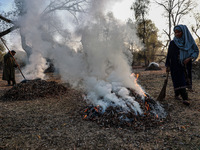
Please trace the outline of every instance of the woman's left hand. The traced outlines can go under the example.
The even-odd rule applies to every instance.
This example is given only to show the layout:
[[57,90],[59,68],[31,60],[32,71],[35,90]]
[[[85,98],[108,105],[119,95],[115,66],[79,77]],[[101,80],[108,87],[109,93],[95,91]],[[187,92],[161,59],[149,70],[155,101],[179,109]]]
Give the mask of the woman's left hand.
[[183,63],[186,65],[192,58],[190,56],[189,58],[185,59]]

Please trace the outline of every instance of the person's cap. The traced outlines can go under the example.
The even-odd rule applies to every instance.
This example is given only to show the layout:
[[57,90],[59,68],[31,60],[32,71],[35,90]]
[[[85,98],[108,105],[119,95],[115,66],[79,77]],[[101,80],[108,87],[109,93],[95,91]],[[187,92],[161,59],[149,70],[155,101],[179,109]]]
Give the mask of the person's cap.
[[11,51],[12,53],[16,53],[16,51],[12,50]]

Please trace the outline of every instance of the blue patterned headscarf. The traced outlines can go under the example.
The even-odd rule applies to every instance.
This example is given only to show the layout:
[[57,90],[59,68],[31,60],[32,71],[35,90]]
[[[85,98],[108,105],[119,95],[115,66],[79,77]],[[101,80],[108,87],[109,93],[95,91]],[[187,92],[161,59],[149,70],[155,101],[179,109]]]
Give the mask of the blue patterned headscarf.
[[177,30],[181,31],[183,34],[181,38],[174,37],[174,39],[173,39],[175,43],[180,49],[180,61],[182,62],[187,58],[192,57],[194,62],[197,58],[199,53],[199,50],[191,34],[186,25],[178,25],[174,27],[174,31]]

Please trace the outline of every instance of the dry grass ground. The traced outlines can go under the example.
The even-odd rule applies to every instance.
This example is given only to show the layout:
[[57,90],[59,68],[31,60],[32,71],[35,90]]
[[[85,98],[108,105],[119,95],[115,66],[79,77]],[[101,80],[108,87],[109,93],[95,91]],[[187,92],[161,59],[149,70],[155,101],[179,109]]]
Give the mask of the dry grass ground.
[[[23,101],[14,101],[6,102],[0,101],[0,149],[7,150],[18,149],[23,150],[25,149],[50,150],[75,149],[73,150],[83,149],[87,150],[92,149],[99,149],[103,150],[112,149],[134,149],[132,150],[147,149],[177,149],[200,150],[200,80],[194,80],[193,84],[194,92],[189,94],[191,104],[189,107],[184,105],[179,101],[175,100],[172,85],[171,78],[168,83],[167,90],[166,100],[160,103],[165,105],[170,117],[170,119],[161,126],[146,130],[140,131],[135,131],[130,129],[116,128],[103,128],[96,124],[95,122],[83,120],[80,112],[87,105],[83,99],[81,91],[74,89],[70,89],[64,94],[57,97],[45,98],[39,98],[35,100]],[[144,69],[138,69],[134,71],[139,73],[139,83],[152,97],[156,98],[161,90],[165,78],[164,70],[158,71],[144,71]],[[0,95],[2,95],[12,87],[7,87],[5,81],[0,80]],[[52,77],[48,80],[53,80],[60,82],[59,78]]]

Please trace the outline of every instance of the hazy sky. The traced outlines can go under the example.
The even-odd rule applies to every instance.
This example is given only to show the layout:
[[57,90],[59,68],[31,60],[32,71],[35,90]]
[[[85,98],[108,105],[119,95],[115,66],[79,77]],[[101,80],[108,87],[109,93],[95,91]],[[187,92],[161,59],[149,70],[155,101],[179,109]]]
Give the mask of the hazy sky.
[[12,7],[12,1],[14,0],[0,0],[0,10],[6,10]]
[[[163,8],[154,2],[154,0],[150,0],[151,4],[150,2],[149,16],[148,17],[154,22],[156,26],[159,30],[159,36],[160,34],[162,41],[164,38],[163,33],[163,29],[165,29],[168,27],[167,24],[166,20],[168,20],[164,17],[163,16],[163,12],[164,12]],[[118,18],[124,21],[126,21],[128,17],[132,17],[133,19],[133,14],[130,10],[130,7],[133,2],[132,0],[122,0],[122,2],[118,3],[116,3],[113,7],[114,15]],[[195,24],[195,21],[192,15],[192,11],[191,14],[184,17],[180,23],[181,24],[186,24],[189,28],[190,30],[190,26],[193,24]],[[195,10],[195,12],[199,12],[200,8],[200,0],[198,0],[194,1],[198,4],[199,4]],[[195,36],[194,38],[196,38]]]

